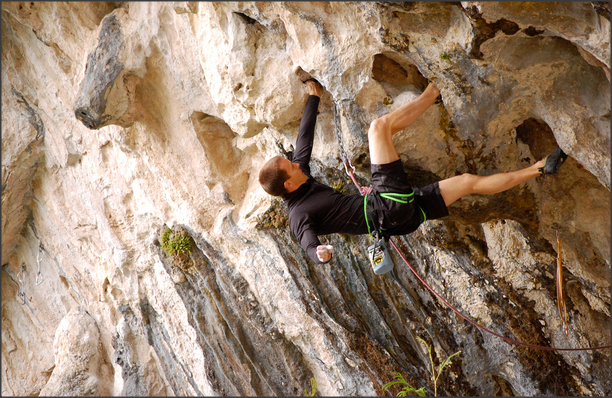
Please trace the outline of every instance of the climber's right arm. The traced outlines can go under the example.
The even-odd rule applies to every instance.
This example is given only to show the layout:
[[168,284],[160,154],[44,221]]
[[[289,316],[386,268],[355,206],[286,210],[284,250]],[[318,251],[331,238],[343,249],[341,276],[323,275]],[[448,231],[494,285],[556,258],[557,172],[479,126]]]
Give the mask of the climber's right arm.
[[331,259],[331,253],[333,251],[329,249],[330,245],[321,245],[321,243],[314,231],[311,229],[307,229],[302,235],[300,242],[301,246],[306,250],[307,254],[312,261],[317,264],[323,264],[328,263]]

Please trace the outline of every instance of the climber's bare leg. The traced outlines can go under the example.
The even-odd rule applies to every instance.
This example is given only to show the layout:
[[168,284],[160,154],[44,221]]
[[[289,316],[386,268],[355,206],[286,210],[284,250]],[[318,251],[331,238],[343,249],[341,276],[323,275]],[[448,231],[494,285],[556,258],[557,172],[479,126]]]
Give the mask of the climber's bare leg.
[[447,206],[464,196],[471,194],[478,194],[487,195],[502,192],[540,175],[538,169],[544,165],[544,161],[540,160],[533,165],[521,170],[495,174],[488,176],[480,176],[469,174],[464,174],[446,179],[439,182],[440,192]]
[[393,143],[392,136],[405,128],[409,125],[430,106],[433,104],[440,93],[436,85],[432,81],[422,94],[414,100],[401,106],[392,112],[374,120],[370,126],[368,134],[370,158],[372,164],[386,164],[398,160],[399,156]]

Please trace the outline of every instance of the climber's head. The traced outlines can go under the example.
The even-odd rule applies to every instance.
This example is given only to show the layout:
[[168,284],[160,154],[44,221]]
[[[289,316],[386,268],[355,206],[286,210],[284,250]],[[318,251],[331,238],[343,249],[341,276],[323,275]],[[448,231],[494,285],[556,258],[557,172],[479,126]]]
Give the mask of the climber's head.
[[259,182],[263,189],[269,194],[275,196],[281,196],[294,191],[309,179],[299,167],[298,163],[292,163],[287,159],[281,156],[276,156],[266,162],[259,172]]

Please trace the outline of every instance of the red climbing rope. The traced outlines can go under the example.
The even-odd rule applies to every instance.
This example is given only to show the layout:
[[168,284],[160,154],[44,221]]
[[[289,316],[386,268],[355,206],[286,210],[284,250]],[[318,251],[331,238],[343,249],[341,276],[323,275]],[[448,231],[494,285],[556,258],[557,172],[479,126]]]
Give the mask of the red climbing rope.
[[[480,325],[465,315],[455,308],[449,303],[428,284],[417,272],[410,264],[401,252],[393,240],[389,239],[389,240],[399,255],[420,282],[423,283],[428,290],[437,297],[447,306],[457,314],[473,325],[484,331],[504,340],[510,343],[516,344],[536,349],[555,351],[585,351],[592,350],[609,349],[611,345],[597,347],[579,348],[563,348],[542,346],[526,343],[503,336]],[[346,157],[343,160],[346,172],[347,172],[363,197],[364,194],[369,194],[373,191],[371,187],[361,187],[357,182],[353,174],[355,169],[351,163]]]
[[417,272],[409,263],[400,251],[393,240],[389,239],[392,245],[403,260],[414,274],[427,288],[431,292],[453,311],[473,325],[487,332],[508,342],[533,348],[538,349],[556,351],[577,351],[596,350],[610,348],[610,345],[598,347],[578,348],[563,348],[540,346],[522,342],[500,335],[480,325],[465,315],[455,308],[433,289],[427,282],[423,280]]

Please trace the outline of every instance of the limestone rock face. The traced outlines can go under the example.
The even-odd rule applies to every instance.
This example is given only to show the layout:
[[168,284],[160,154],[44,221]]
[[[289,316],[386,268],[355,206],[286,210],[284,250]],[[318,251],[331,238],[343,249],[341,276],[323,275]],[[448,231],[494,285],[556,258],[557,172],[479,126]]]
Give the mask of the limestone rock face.
[[61,321],[57,328],[53,346],[55,361],[55,366],[45,387],[40,392],[41,396],[90,396],[109,395],[108,387],[112,386],[111,367],[103,358],[106,352],[101,346],[100,333],[94,319],[80,306],[72,309]]
[[[443,99],[393,139],[414,187],[465,173],[485,175],[527,167],[559,146],[570,156],[558,175],[535,179],[498,195],[465,197],[449,207],[450,217],[425,222],[411,235],[393,238],[413,267],[438,293],[475,322],[501,335],[533,345],[568,349],[610,345],[610,5],[602,2],[528,3],[516,2],[2,2],[2,395],[249,395],[300,396],[315,378],[321,396],[398,394],[399,388],[381,389],[399,371],[411,385],[434,394],[429,353],[416,337],[429,342],[435,364],[461,349],[436,384],[439,395],[610,395],[610,350],[550,351],[515,345],[485,332],[462,319],[427,290],[393,251],[394,275],[375,276],[365,255],[369,237],[333,235],[320,238],[335,247],[333,260],[327,265],[313,265],[288,229],[283,203],[267,195],[257,183],[258,169],[272,155],[291,156],[308,93],[298,75],[311,75],[325,87],[319,108],[311,169],[317,180],[358,194],[342,167],[342,157],[350,159],[363,186],[370,180],[367,132],[371,121],[418,97],[430,79],[438,84]],[[558,311],[555,284],[559,234],[569,329],[565,336]]]

